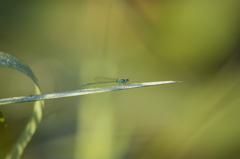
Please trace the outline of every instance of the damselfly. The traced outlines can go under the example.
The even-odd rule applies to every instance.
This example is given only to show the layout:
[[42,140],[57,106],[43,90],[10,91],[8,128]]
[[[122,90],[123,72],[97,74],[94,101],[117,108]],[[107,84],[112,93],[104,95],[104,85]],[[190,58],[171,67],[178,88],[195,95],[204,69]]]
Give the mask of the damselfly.
[[88,83],[81,85],[84,86],[95,84],[110,83],[115,83],[113,82],[117,83],[121,83],[124,84],[128,82],[130,80],[127,78],[111,78],[101,77],[97,77],[93,79],[98,82],[92,83]]

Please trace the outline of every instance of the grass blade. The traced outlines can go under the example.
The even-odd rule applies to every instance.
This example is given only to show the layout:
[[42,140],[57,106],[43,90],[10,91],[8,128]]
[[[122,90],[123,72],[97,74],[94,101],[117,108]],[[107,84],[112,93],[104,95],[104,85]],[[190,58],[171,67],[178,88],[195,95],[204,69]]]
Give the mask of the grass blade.
[[176,83],[180,83],[182,81],[156,81],[158,82],[153,82],[137,83],[131,84],[121,85],[106,87],[102,87],[85,89],[70,91],[53,93],[45,94],[34,95],[17,97],[10,98],[0,99],[0,105],[4,105],[14,103],[27,102],[41,100],[53,99],[60,98],[77,96],[84,95],[99,93],[114,91],[120,90],[124,90],[128,89],[144,87],[151,86],[166,84]]

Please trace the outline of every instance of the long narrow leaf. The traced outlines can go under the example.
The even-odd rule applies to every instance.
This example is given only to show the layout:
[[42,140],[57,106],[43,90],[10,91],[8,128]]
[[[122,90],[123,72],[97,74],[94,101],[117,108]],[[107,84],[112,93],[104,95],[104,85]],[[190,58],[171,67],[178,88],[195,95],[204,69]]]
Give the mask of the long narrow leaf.
[[137,83],[131,84],[122,85],[106,87],[93,88],[85,89],[70,91],[54,93],[45,94],[33,95],[28,96],[14,97],[10,98],[0,99],[0,105],[4,105],[14,103],[27,102],[41,100],[52,99],[68,97],[84,95],[98,93],[113,91],[122,90],[128,89],[135,88],[150,86],[165,84],[176,83],[182,82],[180,81],[158,81],[156,82]]
[[[24,130],[10,151],[6,157],[6,159],[16,159],[20,158],[26,146],[31,139],[41,121],[44,107],[44,102],[42,101],[36,101],[34,105],[33,112]],[[40,89],[38,85],[37,79],[28,65],[21,61],[17,58],[5,53],[0,53],[0,66],[11,68],[19,71],[23,73],[33,80],[35,84],[35,90],[36,94],[41,94]],[[5,120],[3,117],[2,112],[0,115],[0,122],[4,122]]]

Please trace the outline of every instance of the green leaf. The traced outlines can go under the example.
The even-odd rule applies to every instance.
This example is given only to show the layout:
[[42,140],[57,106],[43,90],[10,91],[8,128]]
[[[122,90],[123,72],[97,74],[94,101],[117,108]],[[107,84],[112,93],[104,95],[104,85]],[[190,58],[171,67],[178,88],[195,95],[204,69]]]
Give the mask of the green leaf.
[[[36,130],[41,121],[44,107],[44,102],[42,101],[36,101],[34,105],[33,112],[24,130],[13,147],[12,148],[6,157],[6,159],[19,158],[20,158],[27,144],[28,144]],[[5,53],[0,53],[0,66],[11,68],[19,71],[23,73],[33,80],[35,84],[35,90],[36,94],[41,94],[40,89],[38,85],[37,79],[28,65],[23,62],[17,58]],[[4,122],[5,120],[0,110],[0,122]],[[16,102],[11,102],[14,103]]]
[[12,56],[9,54],[4,53],[0,52],[0,66],[11,68],[19,71],[25,74],[33,80],[36,85],[38,85],[37,79],[33,73],[29,66],[22,61],[17,58]]
[[106,87],[102,87],[85,89],[69,91],[64,92],[60,92],[45,94],[32,95],[28,96],[24,96],[8,98],[0,99],[0,105],[4,105],[13,103],[17,103],[34,101],[52,99],[61,98],[77,96],[84,95],[88,95],[92,94],[99,93],[114,91],[130,89],[142,87],[153,86],[167,84],[179,83],[182,81],[157,81],[155,82],[151,82],[137,83],[121,85]]

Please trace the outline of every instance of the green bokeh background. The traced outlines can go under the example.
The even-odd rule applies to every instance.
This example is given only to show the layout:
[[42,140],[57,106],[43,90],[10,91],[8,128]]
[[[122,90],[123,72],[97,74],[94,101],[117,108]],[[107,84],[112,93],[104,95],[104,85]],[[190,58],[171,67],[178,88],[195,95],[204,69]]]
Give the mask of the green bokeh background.
[[[131,83],[140,82],[174,80],[183,81],[183,83],[128,90],[46,101],[46,108],[43,121],[23,155],[22,159],[54,159],[163,159],[183,159],[187,158],[202,159],[234,159],[240,158],[240,63],[239,35],[240,13],[240,1],[236,0],[158,0],[111,0],[29,1],[2,1],[0,3],[0,51],[8,53],[21,59],[31,67],[38,79],[43,93],[47,93],[81,89],[83,83],[93,82],[93,78],[97,76],[129,78]],[[7,129],[0,125],[0,158],[6,155],[24,128],[32,110],[33,102],[1,106],[8,125]],[[6,68],[0,68],[1,77],[0,90],[0,98],[28,95],[34,93],[34,85],[32,81],[19,72]]]

